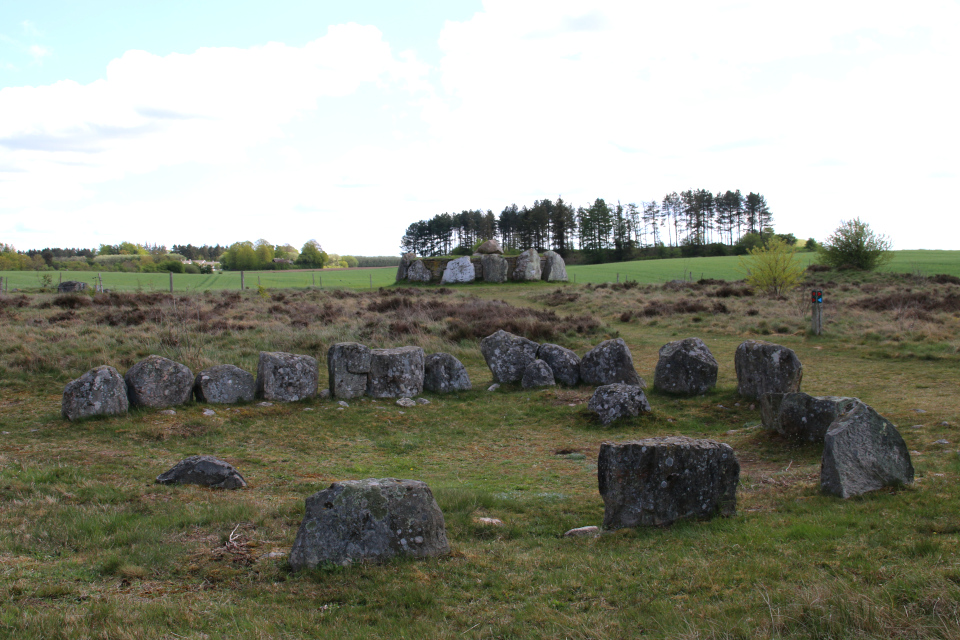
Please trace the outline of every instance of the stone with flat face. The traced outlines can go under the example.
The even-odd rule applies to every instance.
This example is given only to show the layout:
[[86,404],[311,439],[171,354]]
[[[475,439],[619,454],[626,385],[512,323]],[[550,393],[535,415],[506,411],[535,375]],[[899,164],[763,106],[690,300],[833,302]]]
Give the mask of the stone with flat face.
[[115,368],[108,366],[100,366],[87,372],[77,379],[70,382],[65,386],[61,406],[61,414],[63,418],[73,421],[100,415],[113,415],[127,413],[129,406],[127,387],[124,379]]
[[536,250],[531,248],[517,256],[516,266],[512,275],[512,279],[516,281],[539,281],[541,278],[541,269],[540,258]]
[[465,367],[460,361],[450,354],[441,352],[426,356],[424,370],[424,389],[431,392],[444,393],[459,391],[466,391],[471,389],[471,383]]
[[422,393],[424,381],[425,353],[421,347],[408,346],[390,349],[371,349],[371,361],[366,390],[367,395],[377,398],[414,397]]
[[333,344],[328,350],[327,358],[329,387],[331,395],[336,398],[347,399],[363,396],[366,391],[371,362],[371,350],[363,344],[352,342]]
[[499,330],[493,334],[482,339],[480,345],[481,351],[496,383],[513,383],[520,382],[528,365],[535,360],[540,345],[532,340],[512,334],[503,330]]
[[490,283],[502,283],[507,281],[508,263],[506,259],[500,255],[491,254],[481,256],[481,263],[484,281]]
[[429,269],[424,264],[422,260],[415,260],[409,267],[407,271],[407,280],[411,282],[419,282],[428,283],[432,279],[432,275]]
[[858,399],[847,397],[826,396],[814,397],[801,392],[783,394],[774,428],[784,436],[799,441],[821,443],[830,427],[838,418],[852,409]]
[[459,284],[470,283],[474,281],[476,276],[474,266],[468,256],[450,260],[446,265],[441,280],[441,284]]
[[197,401],[218,404],[230,404],[240,402],[252,402],[255,396],[256,385],[254,376],[248,372],[230,364],[215,366],[204,370],[197,374],[194,383],[194,394]]
[[745,398],[758,399],[765,393],[789,393],[799,391],[802,379],[802,366],[796,354],[790,348],[763,341],[748,340],[739,345],[735,353],[735,364],[738,386],[738,393]]
[[277,352],[260,352],[256,380],[256,396],[262,399],[286,402],[295,402],[317,395],[319,373],[317,360],[311,356]]
[[583,383],[597,386],[618,383],[628,384],[645,388],[646,384],[636,371],[634,367],[631,352],[622,338],[603,341],[584,355],[580,367],[580,378]]
[[568,278],[563,258],[557,253],[553,251],[546,251],[544,254],[545,261],[542,270],[541,276],[544,281],[555,282],[567,282]]
[[698,338],[694,337],[669,343],[660,348],[659,357],[654,376],[654,388],[672,394],[690,396],[704,394],[717,385],[718,363],[705,343]]

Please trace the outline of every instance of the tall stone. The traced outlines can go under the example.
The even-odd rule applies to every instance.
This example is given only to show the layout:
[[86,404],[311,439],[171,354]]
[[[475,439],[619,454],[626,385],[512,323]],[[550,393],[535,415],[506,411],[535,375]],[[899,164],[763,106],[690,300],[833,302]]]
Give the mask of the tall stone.
[[328,350],[327,358],[329,386],[332,397],[347,399],[363,396],[366,391],[371,362],[371,350],[363,344],[351,342],[333,344]]
[[507,281],[508,267],[508,262],[503,256],[495,254],[486,254],[481,257],[481,262],[484,281],[488,283],[502,283]]
[[274,400],[282,402],[295,402],[317,395],[319,373],[317,360],[311,356],[277,352],[260,352],[259,357],[256,382],[256,396],[265,400]]
[[423,389],[425,356],[424,351],[421,347],[410,346],[390,349],[371,349],[370,371],[368,375],[366,394],[374,398],[413,397],[421,394]]
[[254,376],[248,372],[230,364],[224,364],[205,369],[196,375],[194,383],[194,394],[198,402],[221,404],[231,404],[239,402],[252,402],[255,396],[256,385]]
[[424,389],[432,392],[445,393],[460,391],[466,391],[471,389],[471,383],[465,367],[459,360],[450,354],[441,352],[426,356],[424,368]]
[[541,269],[540,258],[536,250],[531,248],[520,254],[517,258],[516,266],[511,277],[515,281],[539,281],[541,278]]
[[128,395],[125,381],[116,369],[110,366],[100,366],[84,373],[81,377],[66,384],[62,397],[61,412],[62,417],[70,421],[74,421],[98,415],[113,415],[127,413],[129,406]]
[[563,258],[557,253],[553,251],[547,251],[544,253],[545,261],[541,276],[544,281],[555,282],[567,282],[568,278]]
[[499,330],[493,334],[482,339],[480,345],[481,351],[496,383],[513,383],[521,381],[526,367],[535,360],[539,349],[539,344],[526,338],[512,334],[503,330]]
[[748,340],[739,345],[735,353],[735,366],[738,384],[738,394],[749,399],[758,399],[765,393],[789,393],[799,391],[802,379],[802,366],[796,354],[789,348],[763,341]]
[[470,283],[474,281],[476,276],[474,267],[469,257],[466,256],[448,261],[441,278],[441,284],[457,284]]
[[690,396],[704,394],[717,385],[718,363],[705,343],[698,338],[694,337],[668,343],[660,348],[659,357],[654,376],[654,388],[672,394]]
[[623,339],[618,338],[604,341],[586,353],[581,361],[580,370],[580,378],[583,383],[596,386],[618,383],[628,384],[645,388],[646,384],[636,371],[633,364],[632,355]]
[[157,355],[151,355],[131,367],[124,376],[127,388],[130,405],[157,408],[171,407],[189,402],[193,393],[194,376],[187,366]]
[[412,252],[408,252],[403,254],[399,263],[395,281],[399,282],[407,279],[407,275],[409,267],[416,258],[416,254]]
[[417,282],[428,283],[432,280],[432,275],[429,269],[424,264],[422,260],[415,260],[409,267],[407,271],[407,280],[410,282]]

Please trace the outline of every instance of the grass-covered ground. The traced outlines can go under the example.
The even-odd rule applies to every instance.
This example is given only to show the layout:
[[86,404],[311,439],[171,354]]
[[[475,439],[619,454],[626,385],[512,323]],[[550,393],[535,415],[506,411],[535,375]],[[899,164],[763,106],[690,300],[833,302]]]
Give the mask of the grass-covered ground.
[[[19,638],[490,638],[772,638],[960,638],[960,456],[960,366],[960,286],[919,277],[825,272],[784,300],[764,298],[739,285],[545,285],[394,288],[371,292],[304,290],[169,294],[145,292],[97,296],[10,295],[0,301],[0,614],[0,635]],[[260,349],[313,354],[323,363],[328,345],[348,339],[379,347],[413,344],[453,353],[467,365],[475,390],[447,396],[425,394],[432,404],[404,410],[387,400],[355,400],[346,408],[319,399],[289,405],[218,407],[210,418],[194,403],[169,416],[150,409],[71,425],[58,416],[63,384],[102,363],[124,370],[149,353],[165,355],[197,369],[229,362],[254,372]],[[744,338],[764,338],[793,348],[803,362],[805,392],[859,397],[896,423],[912,452],[917,484],[845,501],[818,494],[819,447],[793,445],[760,428],[758,409],[735,395],[733,351]],[[651,384],[659,346],[693,334],[705,340],[721,364],[718,389],[702,398],[676,399],[648,391],[654,414],[602,428],[585,409],[591,388],[485,391],[491,381],[477,339],[500,327],[580,352],[608,337],[624,337],[640,374]],[[742,466],[737,516],[658,529],[623,530],[595,539],[563,539],[564,530],[602,521],[603,505],[597,491],[596,456],[601,442],[673,434],[719,439],[734,446]],[[447,558],[292,573],[285,561],[308,496],[335,480],[390,476],[428,481],[444,511],[453,554]],[[213,454],[236,465],[251,486],[235,492],[155,485],[153,479],[185,456]],[[808,288],[826,289],[824,336],[807,336]],[[476,523],[481,516],[503,519],[502,528]]]

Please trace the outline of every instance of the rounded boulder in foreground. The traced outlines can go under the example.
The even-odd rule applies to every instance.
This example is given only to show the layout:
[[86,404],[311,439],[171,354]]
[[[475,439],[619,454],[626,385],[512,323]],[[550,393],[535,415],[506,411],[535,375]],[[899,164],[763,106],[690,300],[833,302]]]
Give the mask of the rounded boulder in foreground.
[[157,355],[151,355],[131,367],[124,377],[126,383],[130,405],[157,408],[164,408],[180,405],[189,402],[193,394],[194,377],[189,368],[184,365]]

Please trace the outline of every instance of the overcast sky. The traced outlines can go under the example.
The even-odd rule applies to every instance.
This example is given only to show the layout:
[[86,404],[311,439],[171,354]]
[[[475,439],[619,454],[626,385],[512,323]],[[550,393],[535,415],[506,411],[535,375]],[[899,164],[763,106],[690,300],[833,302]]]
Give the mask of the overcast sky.
[[896,249],[958,249],[960,115],[960,4],[957,0],[785,2],[712,0],[700,2],[465,0],[244,1],[0,0],[0,240],[20,249],[133,242],[210,244],[262,239],[298,246],[315,237],[329,253],[395,256],[407,224],[447,211],[501,209],[559,195],[574,205],[659,200],[668,192],[699,188],[764,193],[774,214],[776,230],[821,240],[843,220],[858,216],[892,238]]

